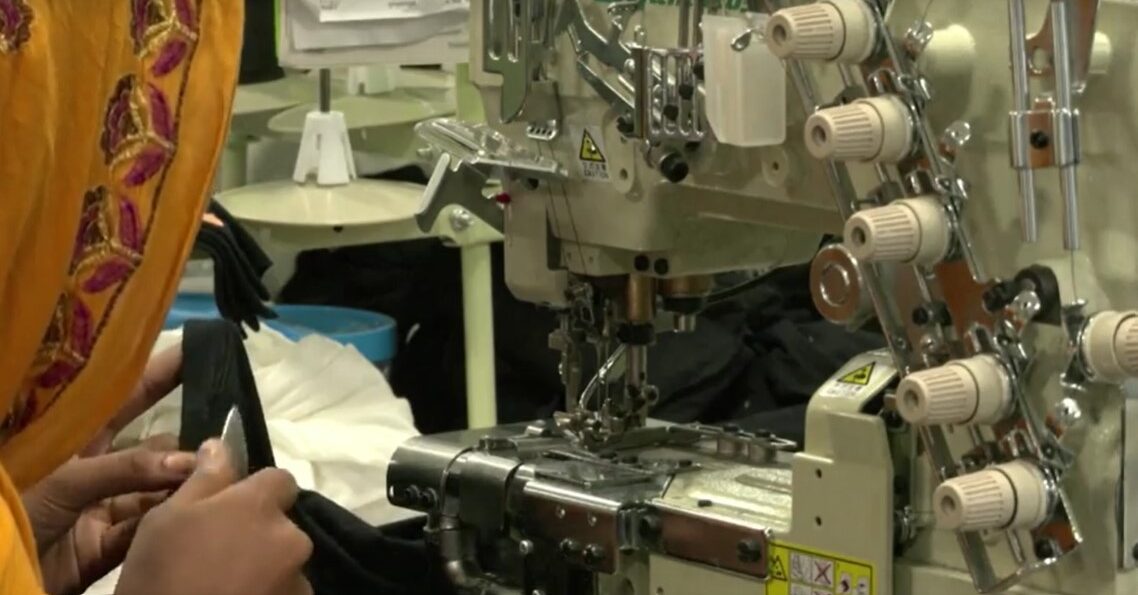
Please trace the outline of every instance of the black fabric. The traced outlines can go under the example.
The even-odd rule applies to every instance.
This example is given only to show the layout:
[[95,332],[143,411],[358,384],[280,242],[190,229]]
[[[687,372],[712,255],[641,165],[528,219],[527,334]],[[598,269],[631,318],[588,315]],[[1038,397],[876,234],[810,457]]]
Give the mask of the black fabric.
[[224,225],[220,227],[207,223],[202,225],[195,241],[195,249],[208,255],[214,264],[214,290],[215,302],[222,317],[233,322],[243,323],[258,331],[261,319],[272,319],[277,315],[264,303],[271,298],[261,278],[273,263],[237,220],[217,202],[212,202],[209,209]]
[[[305,572],[317,595],[414,595],[428,593],[444,595],[453,591],[416,528],[404,522],[389,528],[375,528],[316,492],[302,491],[289,517],[313,541],[314,550]],[[182,449],[195,450],[205,440],[219,435],[231,408],[237,406],[242,415],[248,450],[250,473],[275,465],[266,423],[252,372],[238,329],[228,321],[188,321],[184,333],[183,396],[180,442]]]
[[278,62],[276,54],[275,25],[275,13],[273,0],[245,0],[244,44],[242,48],[239,78],[239,84],[261,83],[283,78],[284,73]]

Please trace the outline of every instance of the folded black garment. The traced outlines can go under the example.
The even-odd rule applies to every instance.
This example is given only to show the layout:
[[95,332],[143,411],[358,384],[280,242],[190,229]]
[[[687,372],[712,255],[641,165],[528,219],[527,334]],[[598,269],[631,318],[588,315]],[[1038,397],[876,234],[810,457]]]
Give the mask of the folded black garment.
[[[210,203],[208,212],[219,218],[235,240],[236,245],[245,256],[259,280],[273,264],[266,253],[262,250],[260,246],[238,220],[220,203],[215,200]],[[268,299],[267,290],[264,291],[265,299]]]
[[214,263],[214,292],[216,304],[222,317],[233,322],[242,323],[256,330],[260,328],[260,319],[272,319],[277,315],[265,304],[272,297],[262,281],[263,276],[273,263],[252,237],[232,215],[217,202],[212,202],[208,210],[222,222],[222,226],[203,224],[194,243],[196,249],[207,254]]
[[[375,528],[318,493],[303,490],[288,516],[314,543],[314,552],[304,572],[317,595],[388,595],[449,594],[455,592],[446,579],[439,561],[430,551],[421,537],[406,535],[406,523]],[[231,408],[236,406],[242,415],[250,472],[275,466],[269,435],[258,393],[239,330],[230,321],[189,321],[185,327],[183,342],[183,391],[180,448],[195,451],[207,438],[219,436]]]

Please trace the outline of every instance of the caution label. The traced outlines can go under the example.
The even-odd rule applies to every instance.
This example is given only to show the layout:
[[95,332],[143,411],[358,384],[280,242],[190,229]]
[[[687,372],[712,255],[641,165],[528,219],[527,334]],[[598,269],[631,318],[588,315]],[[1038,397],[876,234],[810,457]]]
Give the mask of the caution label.
[[769,581],[766,586],[766,595],[877,595],[873,565],[811,549],[771,542],[769,552]]
[[[894,373],[893,367],[879,360],[874,360],[852,369],[845,368],[825,383],[819,390],[817,394],[822,397],[842,399],[858,399],[866,397],[868,392],[872,391],[875,379],[880,380]],[[880,385],[881,381],[875,384]]]
[[876,363],[871,363],[856,369],[842,376],[838,381],[843,383],[864,386],[868,385],[872,377]]
[[582,177],[589,180],[606,181],[610,180],[607,159],[603,142],[603,136],[599,128],[593,127],[584,127],[579,135],[578,161]]

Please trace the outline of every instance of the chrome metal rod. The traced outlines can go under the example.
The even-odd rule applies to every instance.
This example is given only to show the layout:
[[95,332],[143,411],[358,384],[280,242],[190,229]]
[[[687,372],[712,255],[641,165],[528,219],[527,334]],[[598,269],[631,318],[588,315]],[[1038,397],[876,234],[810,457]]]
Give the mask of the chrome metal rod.
[[1030,163],[1030,131],[1026,125],[1027,113],[1032,109],[1031,92],[1029,79],[1026,37],[1026,22],[1024,0],[1008,0],[1010,47],[1012,67],[1013,99],[1013,110],[1010,115],[1012,162],[1019,177],[1021,235],[1024,242],[1033,243],[1038,240],[1038,218],[1034,171]]
[[1078,200],[1077,167],[1079,160],[1078,115],[1073,103],[1074,83],[1072,75],[1073,67],[1071,51],[1070,0],[1053,0],[1050,5],[1053,37],[1055,85],[1055,150],[1060,173],[1060,185],[1064,208],[1063,232],[1064,246],[1067,250],[1078,250],[1080,246]]

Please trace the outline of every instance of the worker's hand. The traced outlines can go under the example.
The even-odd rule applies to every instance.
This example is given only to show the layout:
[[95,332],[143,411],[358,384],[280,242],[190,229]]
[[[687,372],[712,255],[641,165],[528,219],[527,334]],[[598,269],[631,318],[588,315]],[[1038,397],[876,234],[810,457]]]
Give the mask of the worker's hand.
[[81,593],[91,584],[106,575],[123,561],[142,516],[165,498],[168,491],[177,487],[192,473],[195,463],[195,454],[176,452],[177,441],[169,435],[148,441],[143,446],[110,454],[73,459],[21,496],[36,537],[47,593],[54,595]]
[[179,384],[182,361],[181,345],[160,352],[149,361],[140,380],[119,411],[81,454],[22,495],[37,543],[47,591],[50,595],[78,593],[121,563],[143,514],[156,505],[173,489],[179,486],[194,469],[194,454],[176,452],[177,440],[171,436],[155,437],[138,448],[108,455],[114,436],[138,416],[171,392]]
[[302,568],[312,553],[312,542],[285,515],[297,498],[297,485],[288,473],[277,469],[264,470],[238,483],[228,450],[219,440],[205,442],[199,451],[197,468],[188,480],[163,504],[151,511],[143,520],[123,567],[115,595],[312,595],[312,588],[302,574]]

